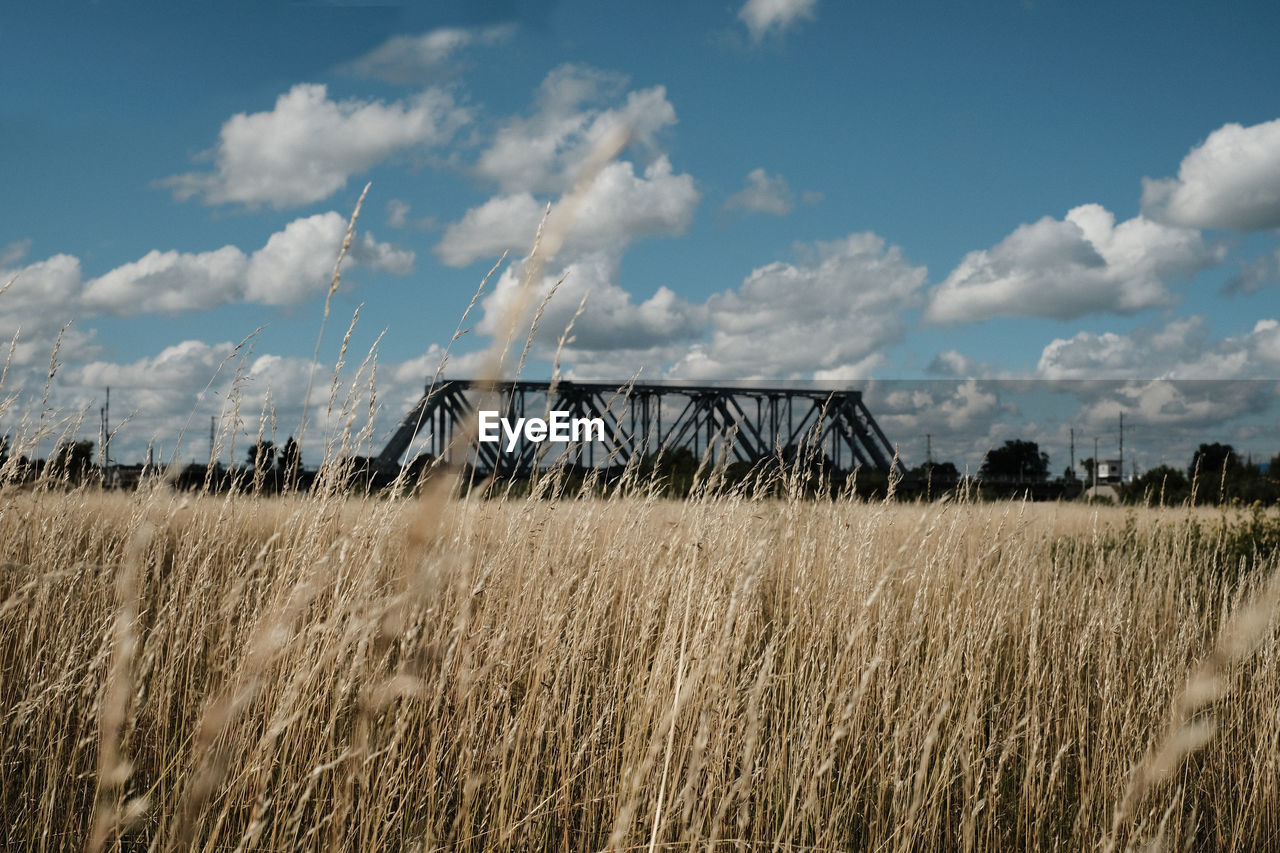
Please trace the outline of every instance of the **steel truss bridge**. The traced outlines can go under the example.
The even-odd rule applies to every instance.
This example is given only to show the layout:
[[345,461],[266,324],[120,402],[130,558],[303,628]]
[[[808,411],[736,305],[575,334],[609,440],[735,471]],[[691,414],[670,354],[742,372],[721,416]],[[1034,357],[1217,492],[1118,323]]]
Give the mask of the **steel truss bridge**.
[[606,440],[565,444],[528,442],[522,438],[510,453],[505,434],[498,443],[472,442],[465,462],[480,476],[528,478],[540,469],[567,462],[583,468],[620,467],[639,457],[686,447],[698,458],[710,449],[717,461],[746,463],[753,466],[781,459],[789,462],[809,450],[819,452],[829,466],[846,473],[864,466],[886,475],[907,476],[895,450],[863,402],[860,391],[647,383],[512,381],[491,383],[455,378],[429,385],[424,395],[405,417],[375,461],[382,470],[397,468],[415,440],[420,440],[420,452],[449,463],[453,438],[467,428],[476,409],[497,410],[503,418],[546,417],[551,410],[566,411],[574,418],[601,418],[605,425]]

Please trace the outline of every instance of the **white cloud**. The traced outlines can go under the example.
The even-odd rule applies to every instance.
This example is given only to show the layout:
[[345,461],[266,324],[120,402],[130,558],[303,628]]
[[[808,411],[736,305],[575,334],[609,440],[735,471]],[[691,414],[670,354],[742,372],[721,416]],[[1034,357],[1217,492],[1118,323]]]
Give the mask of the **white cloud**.
[[[46,259],[18,268],[0,269],[0,287],[9,284],[8,288],[0,297],[0,332],[9,336],[24,319],[36,321],[46,314],[54,314],[78,298],[81,280],[81,266],[78,258],[67,254],[58,254]],[[54,320],[59,326],[66,320]]]
[[1114,215],[1099,205],[1089,204],[1072,209],[1062,221],[1046,217],[1031,225],[1022,225],[991,249],[972,252],[931,293],[924,317],[930,322],[944,324],[975,322],[997,315],[1034,316],[1068,319],[1094,313],[1133,313],[1147,308],[1170,305],[1175,300],[1166,283],[1171,279],[1189,276],[1222,260],[1222,250],[1207,245],[1196,230],[1157,223],[1140,216],[1115,225]]
[[[18,333],[18,345],[14,357],[15,364],[22,366],[47,364],[60,328],[77,317],[76,309],[82,284],[82,273],[79,258],[65,254],[59,254],[20,268],[0,269],[0,288],[12,280],[12,284],[0,297],[0,366],[8,356],[9,345]],[[73,327],[63,341],[68,353],[74,349],[85,349],[91,345],[91,335]]]
[[117,390],[137,392],[137,404],[153,413],[169,409],[166,401],[178,389],[185,389],[191,396],[207,386],[221,363],[233,354],[235,346],[229,342],[210,344],[196,340],[187,340],[165,348],[155,356],[145,357],[127,364],[98,361],[88,362],[71,373],[73,382],[92,388],[111,386]]
[[1203,316],[1174,319],[1160,329],[1140,328],[1129,334],[1081,332],[1068,339],[1055,339],[1044,348],[1036,371],[1039,376],[1049,379],[1248,379],[1280,377],[1280,323],[1270,318],[1258,320],[1252,330],[1242,335],[1212,341]]
[[[528,309],[530,316],[558,279],[564,281],[545,308],[532,354],[546,360],[586,292],[590,293],[584,313],[576,322],[562,358],[568,374],[576,377],[629,376],[642,369],[645,375],[695,379],[814,378],[841,380],[866,377],[883,359],[883,349],[900,338],[904,328],[902,312],[918,304],[926,269],[909,264],[897,247],[889,247],[875,234],[854,234],[843,240],[796,247],[801,257],[796,263],[777,263],[755,270],[738,289],[715,295],[704,305],[690,303],[665,286],[639,302],[619,284],[618,254],[604,251],[582,253],[537,284]],[[503,320],[518,291],[521,266],[508,267],[484,305],[485,315],[476,330],[491,336],[504,335]],[[525,326],[516,332],[515,350],[522,348]]]
[[1280,118],[1272,121],[1248,127],[1232,123],[1215,130],[1202,144],[1192,149],[1180,164],[1177,178],[1143,179],[1143,214],[1157,220],[1194,228],[1215,228],[1248,231],[1280,228]]
[[179,174],[162,181],[180,201],[199,196],[208,204],[239,203],[254,209],[265,204],[277,209],[308,204],[326,198],[344,187],[351,175],[361,173],[396,155],[439,145],[449,140],[457,129],[470,120],[466,111],[456,105],[449,94],[437,88],[428,89],[405,101],[331,100],[324,85],[300,83],[278,98],[272,111],[236,115],[223,124],[218,144],[212,153],[214,171]]
[[[331,283],[333,267],[342,243],[348,223],[339,213],[329,212],[295,220],[269,238],[265,246],[254,253],[249,263],[246,278],[245,298],[260,303],[277,305],[296,304],[315,294],[325,292]],[[347,257],[352,264],[403,276],[413,269],[414,253],[377,241],[367,231],[355,237]]]
[[738,12],[738,17],[747,27],[754,40],[759,41],[773,31],[785,31],[801,19],[813,19],[817,0],[748,0]]
[[944,422],[949,429],[958,431],[972,429],[975,425],[988,421],[1000,410],[998,395],[982,388],[975,380],[968,380],[956,386],[954,393],[939,402],[938,411],[943,417]]
[[[231,245],[210,252],[190,253],[152,251],[140,259],[116,268],[85,284],[82,305],[87,312],[126,315],[202,310],[243,300],[272,305],[295,304],[327,290],[348,223],[340,214],[332,211],[294,220],[250,256]],[[377,241],[364,232],[355,239],[347,259],[351,264],[402,275],[412,270],[413,253]]]
[[563,65],[550,72],[538,90],[536,111],[531,117],[510,119],[501,126],[489,147],[480,156],[475,167],[476,174],[497,184],[503,193],[561,193],[569,188],[590,152],[622,127],[628,129],[633,143],[655,150],[657,133],[677,120],[663,86],[627,93],[624,103],[606,108],[602,104],[618,99],[626,84],[625,76],[578,65]]
[[425,353],[419,356],[394,365],[381,375],[389,375],[395,388],[404,390],[399,399],[402,408],[417,401],[423,392],[426,384],[436,376],[437,370],[443,378],[476,378],[487,364],[488,351],[457,352],[449,351],[437,344],[431,344]]
[[531,248],[538,225],[547,209],[531,193],[523,192],[514,194],[495,196],[479,206],[468,210],[461,220],[448,226],[434,250],[441,261],[451,266],[462,267],[480,259],[496,259],[504,251]]
[[902,313],[917,304],[926,276],[925,268],[911,265],[896,246],[888,246],[875,234],[859,233],[837,241],[799,248],[802,258],[797,264],[777,262],[753,271],[737,290],[715,295],[707,302],[712,335],[708,344],[693,347],[671,370],[673,376],[712,379],[804,377],[819,372],[839,377],[901,338],[904,328]]
[[[572,340],[566,347],[565,360],[584,367],[619,351],[653,351],[699,336],[705,331],[706,309],[678,298],[672,290],[661,286],[650,296],[637,304],[630,293],[619,285],[619,266],[616,256],[597,251],[583,256],[535,284],[525,325],[517,331],[517,344],[521,349],[533,311],[545,301],[559,281],[555,295],[543,308],[536,339],[536,354],[548,359],[586,294],[586,308],[573,325]],[[484,315],[476,330],[490,336],[506,335],[504,325],[521,286],[523,264],[514,264],[504,271],[491,295],[483,301]],[[661,369],[661,363],[648,361],[650,369]]]
[[935,461],[951,461],[975,474],[989,449],[1014,436],[1033,438],[1036,431],[1026,424],[1015,402],[1018,393],[1009,383],[967,379],[960,381],[873,381],[862,384],[864,401],[892,442],[901,447],[906,464],[913,467],[925,461],[926,434],[932,437],[932,450]]
[[1127,422],[1142,430],[1144,444],[1168,445],[1181,442],[1188,450],[1183,460],[1190,458],[1189,449],[1204,441],[1229,439],[1223,433],[1233,421],[1244,415],[1264,412],[1275,405],[1275,389],[1265,389],[1256,381],[1135,381],[1120,383],[1087,383],[1076,390],[1082,402],[1079,418],[1086,430],[1115,432],[1118,414],[1124,412]]
[[790,213],[794,206],[794,194],[784,178],[780,176],[769,176],[763,168],[756,168],[747,175],[747,186],[727,199],[724,205],[725,210],[738,210],[782,216]]
[[[0,270],[0,281],[15,280],[0,297],[0,365],[9,359],[9,346],[19,331],[3,392],[22,394],[30,405],[41,397],[55,346],[59,368],[50,405],[56,410],[70,413],[94,402],[103,385],[140,389],[130,404],[127,389],[119,401],[122,412],[136,407],[155,412],[152,424],[176,430],[165,400],[176,400],[189,415],[191,396],[208,382],[210,367],[228,347],[189,341],[127,366],[103,361],[95,330],[84,326],[84,320],[95,315],[134,316],[149,313],[179,313],[245,300],[266,304],[290,304],[327,291],[347,221],[334,211],[293,221],[250,256],[233,245],[206,252],[151,251],[96,278],[85,280],[79,259],[63,253],[19,268]],[[351,265],[401,274],[412,269],[413,253],[378,241],[363,232],[355,237],[346,261]],[[199,378],[199,388],[188,387]],[[250,382],[258,375],[248,371]]]
[[[700,196],[691,175],[674,173],[669,160],[663,155],[648,165],[640,176],[630,161],[615,161],[605,166],[582,198],[562,251],[567,256],[602,250],[618,252],[640,237],[663,234],[680,234],[688,228]],[[480,259],[494,259],[504,251],[528,251],[546,209],[530,192],[496,196],[465,214],[462,220],[449,226],[435,249],[442,262],[461,267]]]
[[[259,339],[242,345],[186,340],[129,363],[94,360],[67,371],[58,384],[57,404],[62,410],[97,409],[105,387],[111,387],[112,424],[118,428],[111,455],[119,461],[141,461],[149,444],[156,443],[157,461],[202,462],[208,459],[210,417],[214,417],[224,460],[242,464],[261,427],[266,437],[279,443],[299,433],[302,422],[303,396],[313,367],[310,358],[254,352],[263,343]],[[353,405],[348,414],[357,433],[368,419],[368,373],[357,380],[360,358],[351,359],[334,387],[331,366],[318,365],[303,449],[305,465],[312,467],[320,463],[327,437],[339,437],[345,423],[342,410],[350,393]],[[403,413],[401,402],[408,399],[411,385],[421,390],[422,376],[414,376],[411,382],[397,378],[402,371],[395,366],[380,375],[378,394],[396,402],[376,410],[373,442],[385,436]],[[376,452],[376,448],[366,445],[355,452]],[[330,412],[330,390],[336,398]],[[181,435],[182,443],[175,454],[175,445]]]
[[344,66],[349,73],[402,85],[424,85],[450,76],[456,72],[460,64],[458,53],[472,45],[492,46],[508,40],[515,32],[512,25],[496,25],[482,28],[445,27],[415,36],[395,36],[362,57]]
[[240,299],[243,295],[249,260],[239,248],[229,245],[213,251],[200,253],[152,250],[138,260],[120,266],[86,284],[83,303],[90,312],[129,315],[148,313],[173,313],[207,309]]

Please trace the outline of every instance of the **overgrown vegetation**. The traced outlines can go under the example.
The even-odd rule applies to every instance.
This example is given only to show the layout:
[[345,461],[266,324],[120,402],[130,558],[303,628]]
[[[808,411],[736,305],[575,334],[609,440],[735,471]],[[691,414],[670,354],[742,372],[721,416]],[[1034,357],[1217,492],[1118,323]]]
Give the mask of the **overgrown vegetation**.
[[[6,491],[0,499],[0,761],[4,769],[0,816],[5,849],[109,849],[634,849],[642,846],[831,849],[1084,849],[1104,843],[1114,822],[1117,849],[1159,838],[1171,849],[1263,849],[1280,834],[1279,659],[1269,609],[1260,626],[1237,617],[1275,571],[1275,514],[1069,508],[1022,504],[933,504],[804,500],[796,487],[773,499],[708,492],[704,483],[687,503],[640,497],[555,498],[450,501],[429,512],[417,500],[182,495],[161,487],[136,493]],[[1135,788],[1135,762],[1175,745],[1168,771]],[[1183,717],[1199,659],[1213,664]]]

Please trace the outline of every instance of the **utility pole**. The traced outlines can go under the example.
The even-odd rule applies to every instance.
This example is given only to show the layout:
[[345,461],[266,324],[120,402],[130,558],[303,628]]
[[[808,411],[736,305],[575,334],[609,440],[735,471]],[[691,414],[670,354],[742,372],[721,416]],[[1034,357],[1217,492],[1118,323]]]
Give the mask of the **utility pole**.
[[1070,469],[1074,478],[1075,473],[1075,451],[1074,428],[1070,427]]
[[216,430],[215,432],[216,417],[211,415],[210,418],[210,451],[209,464],[211,468],[215,462],[215,448]]
[[1092,475],[1093,487],[1096,492],[1097,484],[1098,458],[1098,443],[1099,439],[1095,435],[1094,442],[1094,452],[1092,468]]
[[931,433],[926,433],[926,471],[927,475],[926,492],[926,500],[932,500],[932,483],[933,465],[931,443]]
[[1124,425],[1123,410],[1119,415],[1119,470],[1121,483],[1123,483],[1124,461],[1124,454],[1123,450],[1124,444],[1123,438],[1124,434]]
[[110,389],[108,385],[104,404],[100,409],[100,426],[99,455],[100,475],[104,486],[108,481],[108,473],[111,465],[110,450],[110,441],[111,435],[109,417],[109,409]]
[[100,467],[105,473],[106,465],[106,448],[107,420],[106,407],[102,406],[99,411],[100,417],[99,460]]

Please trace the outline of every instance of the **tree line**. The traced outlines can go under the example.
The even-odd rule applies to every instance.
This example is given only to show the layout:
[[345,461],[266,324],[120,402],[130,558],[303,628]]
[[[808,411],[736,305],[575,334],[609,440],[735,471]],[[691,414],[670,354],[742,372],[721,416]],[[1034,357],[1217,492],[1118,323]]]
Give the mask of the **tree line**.
[[[907,479],[893,483],[880,471],[839,472],[825,457],[813,457],[798,470],[793,459],[779,465],[812,481],[808,493],[839,492],[847,485],[864,497],[898,496],[935,498],[958,491],[977,498],[1029,497],[1036,499],[1074,498],[1086,493],[1093,480],[1094,459],[1082,459],[1083,479],[1069,466],[1057,477],[1051,476],[1050,457],[1035,442],[1015,438],[989,450],[975,476],[961,471],[954,462],[929,460],[909,470]],[[1118,500],[1130,504],[1161,505],[1239,503],[1269,505],[1280,503],[1280,452],[1264,466],[1241,457],[1231,444],[1200,443],[1184,469],[1162,464],[1120,483],[1108,484]],[[244,467],[190,464],[177,473],[174,484],[181,488],[234,489],[271,493],[308,490],[317,473],[304,468],[300,446],[291,436],[282,446],[263,439],[247,449]],[[127,487],[136,484],[136,477],[120,477],[121,472],[139,474],[143,466],[113,466],[111,483],[94,459],[95,442],[74,440],[58,444],[48,459],[11,458],[9,438],[0,435],[0,482],[59,482],[71,485],[97,482]],[[704,463],[685,447],[643,458],[640,464],[640,479],[658,484],[664,493],[676,497],[688,494],[699,478]],[[742,463],[733,463],[720,470],[719,481],[729,484],[759,480],[762,472]],[[349,480],[364,482],[365,488],[378,488],[381,479],[373,476],[370,460],[355,460]],[[416,476],[423,474],[430,461],[415,467]]]
[[[1229,443],[1200,443],[1184,469],[1162,464],[1121,482],[1110,485],[1119,500],[1128,504],[1175,505],[1184,503],[1213,504],[1232,502],[1269,505],[1280,503],[1280,452],[1263,465],[1244,458]],[[1036,442],[1014,439],[988,451],[976,476],[966,478],[952,462],[927,462],[911,471],[915,478],[929,483],[938,491],[967,486],[988,497],[1011,496],[1023,491],[1055,486],[1069,498],[1071,491],[1083,495],[1093,482],[1096,460],[1088,457],[1080,462],[1085,474],[1083,479],[1069,466],[1060,477],[1051,479],[1050,456],[1041,450]]]

